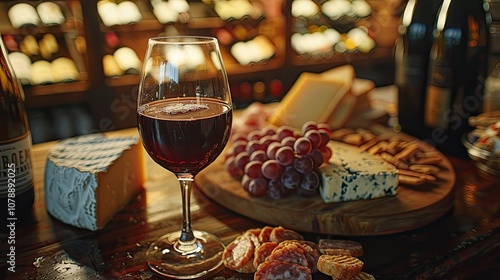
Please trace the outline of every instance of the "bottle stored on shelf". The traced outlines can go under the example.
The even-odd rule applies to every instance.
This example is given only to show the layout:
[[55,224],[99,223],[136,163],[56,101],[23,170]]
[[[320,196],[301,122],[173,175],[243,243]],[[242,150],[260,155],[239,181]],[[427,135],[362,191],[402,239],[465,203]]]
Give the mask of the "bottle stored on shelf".
[[409,133],[427,142],[447,154],[465,155],[461,139],[463,135],[468,129],[468,117],[479,114],[483,100],[484,83],[486,76],[489,39],[488,29],[490,21],[489,13],[483,0],[472,0],[465,3],[457,0],[444,0],[439,2],[428,0],[410,0],[403,15],[401,28],[406,31],[398,43],[396,50],[396,83],[398,87],[398,116],[402,131]]
[[44,25],[51,26],[59,26],[63,25],[66,19],[62,11],[60,6],[56,3],[51,1],[44,1],[46,2],[39,3],[36,8],[36,9],[41,21]]
[[488,32],[490,20],[489,12],[485,9],[486,5],[483,0],[468,1],[465,5],[462,1],[452,0],[444,0],[439,11],[434,30],[434,40],[429,58],[429,71],[425,98],[424,123],[430,129],[430,133],[425,140],[444,152],[448,154],[465,155],[465,150],[461,142],[461,138],[470,128],[468,124],[468,117],[480,114],[484,95],[484,85],[487,74],[487,69],[489,38]]
[[31,27],[39,25],[40,19],[35,7],[30,4],[26,3],[17,3],[8,9],[8,17],[13,28],[17,29],[20,28]]
[[428,74],[428,66],[430,50],[433,42],[433,30],[437,13],[439,6],[442,1],[430,0],[411,0],[407,3],[402,17],[401,24],[398,29],[401,36],[396,43],[395,59],[396,63],[396,72],[395,83],[398,89],[398,114],[399,124],[402,130],[407,133],[417,137],[423,137],[428,133],[423,120],[425,90]]
[[[34,200],[32,159],[31,147],[32,149],[31,138],[27,116],[24,105],[24,96],[23,89],[20,83],[17,79],[7,57],[7,52],[2,40],[0,40],[0,122],[3,126],[0,130],[0,207],[0,217],[2,224],[7,225],[9,220],[15,222],[17,218],[26,212],[31,211]],[[0,229],[2,232],[8,229],[3,225]]]
[[116,62],[123,72],[129,75],[135,75],[139,74],[141,67],[142,63],[136,53],[132,48],[128,47],[120,47],[114,52],[113,56]]

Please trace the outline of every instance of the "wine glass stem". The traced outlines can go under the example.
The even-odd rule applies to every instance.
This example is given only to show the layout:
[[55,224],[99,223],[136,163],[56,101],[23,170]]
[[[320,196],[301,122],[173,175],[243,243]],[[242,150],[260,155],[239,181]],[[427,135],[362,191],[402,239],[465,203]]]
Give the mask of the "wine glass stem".
[[182,211],[183,215],[182,230],[181,235],[179,241],[181,244],[189,246],[194,244],[197,241],[193,233],[192,226],[190,208],[190,198],[193,179],[194,177],[190,174],[182,174],[177,176],[180,183],[182,198],[182,207],[183,207]]

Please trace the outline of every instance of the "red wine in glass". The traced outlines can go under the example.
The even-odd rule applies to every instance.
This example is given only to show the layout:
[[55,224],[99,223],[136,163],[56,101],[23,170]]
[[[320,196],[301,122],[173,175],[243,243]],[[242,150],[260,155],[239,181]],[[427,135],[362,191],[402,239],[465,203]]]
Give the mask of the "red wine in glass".
[[188,173],[195,175],[215,160],[222,151],[227,143],[230,132],[232,116],[232,109],[226,103],[212,99],[205,98],[201,101],[195,98],[180,98],[175,100],[159,100],[148,104],[147,108],[138,113],[138,125],[144,147],[152,158],[160,165],[174,173]]
[[203,230],[193,230],[190,211],[190,195],[195,176],[218,157],[227,143],[231,132],[232,116],[232,103],[229,83],[217,39],[212,37],[188,36],[168,36],[149,38],[142,67],[138,93],[138,129],[145,149],[153,160],[164,168],[175,174],[179,182],[182,202],[182,225],[181,230],[167,232],[151,243],[146,252],[146,261],[153,271],[165,277],[176,279],[194,279],[214,274],[217,270],[223,267],[222,255],[225,248],[224,242],[214,234]]

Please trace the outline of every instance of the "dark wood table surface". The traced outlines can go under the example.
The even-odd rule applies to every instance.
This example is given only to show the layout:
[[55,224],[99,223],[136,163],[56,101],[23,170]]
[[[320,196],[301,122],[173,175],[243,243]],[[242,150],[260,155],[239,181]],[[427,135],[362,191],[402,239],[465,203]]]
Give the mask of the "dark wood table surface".
[[[34,145],[35,166],[35,201],[31,216],[19,218],[16,229],[15,260],[15,273],[8,273],[6,234],[1,235],[0,279],[162,279],[150,270],[145,261],[145,250],[149,244],[164,233],[179,229],[181,223],[180,190],[174,176],[149,160],[147,164],[148,173],[144,191],[115,216],[105,228],[96,232],[75,228],[53,218],[46,212],[43,187],[45,160],[48,150],[54,142]],[[500,279],[500,179],[482,176],[468,159],[450,158],[457,174],[453,208],[441,218],[430,224],[414,230],[390,235],[353,237],[328,236],[312,233],[302,233],[309,241],[316,241],[322,238],[339,238],[357,241],[363,245],[365,253],[361,258],[365,264],[363,270],[381,279]],[[227,244],[245,230],[266,225],[230,211],[210,200],[194,187],[191,209],[195,229],[202,229],[215,233]],[[253,279],[253,275],[245,275],[223,269],[212,279]],[[313,279],[332,279],[319,273]],[[114,133],[136,133],[134,129]]]

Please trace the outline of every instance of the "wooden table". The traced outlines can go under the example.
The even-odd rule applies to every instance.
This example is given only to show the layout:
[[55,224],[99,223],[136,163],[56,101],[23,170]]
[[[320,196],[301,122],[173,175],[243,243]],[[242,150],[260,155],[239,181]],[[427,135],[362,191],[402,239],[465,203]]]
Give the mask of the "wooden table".
[[[179,229],[181,222],[180,191],[174,176],[156,165],[151,159],[147,163],[148,173],[144,191],[120,212],[112,220],[102,231],[94,232],[75,228],[64,224],[53,218],[46,212],[43,188],[45,160],[48,150],[54,142],[34,145],[36,198],[31,216],[20,219],[15,231],[16,237],[16,272],[7,274],[7,247],[5,234],[1,236],[0,279],[162,279],[149,270],[144,257],[147,246],[165,232]],[[500,179],[481,177],[471,162],[465,159],[450,158],[457,175],[454,198],[454,208],[436,222],[415,230],[391,235],[355,237],[349,238],[362,243],[366,254],[361,258],[365,262],[364,271],[371,273],[378,279],[422,279],[426,278],[447,279],[493,279],[489,276],[499,275],[498,266],[500,255]],[[194,188],[192,196],[192,215],[195,229],[203,229],[215,233],[227,244],[243,231],[265,225],[232,212],[211,201]],[[243,275],[224,269],[216,275],[214,279],[253,279],[253,275]],[[337,238],[313,233],[303,233],[307,240],[316,241],[321,238]],[[131,129],[113,133],[122,134],[134,134],[137,130]],[[313,279],[332,279],[318,273]]]

